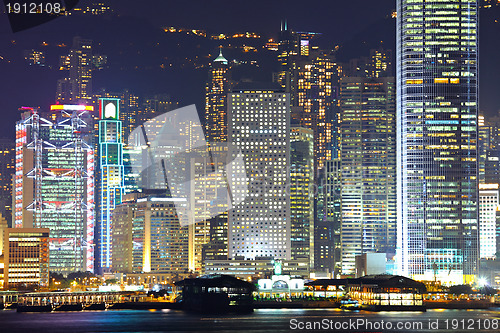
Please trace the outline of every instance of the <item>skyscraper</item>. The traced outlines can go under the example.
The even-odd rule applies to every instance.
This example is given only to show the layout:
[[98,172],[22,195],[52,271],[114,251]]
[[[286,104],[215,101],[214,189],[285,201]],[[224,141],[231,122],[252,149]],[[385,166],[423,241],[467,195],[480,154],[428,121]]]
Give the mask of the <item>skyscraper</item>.
[[186,171],[190,174],[189,179],[195,180],[191,190],[189,207],[194,213],[198,221],[189,225],[190,247],[190,255],[189,266],[191,271],[201,272],[203,265],[203,254],[205,250],[205,260],[209,257],[220,257],[223,253],[227,255],[227,212],[230,208],[230,197],[220,194],[229,186],[225,172],[228,162],[228,152],[226,144],[212,142],[210,146],[197,149],[186,155]]
[[205,110],[205,128],[206,138],[208,142],[223,142],[227,140],[227,94],[231,92],[231,84],[230,67],[227,60],[222,54],[222,49],[220,49],[219,56],[213,60],[209,70],[208,80],[206,86],[206,93],[205,97],[206,101]]
[[392,50],[386,49],[380,47],[376,49],[371,49],[369,57],[351,58],[349,62],[343,65],[343,74],[350,77],[372,77],[376,78],[383,77],[390,77],[394,76],[393,72],[392,55]]
[[126,142],[130,134],[136,126],[137,121],[137,117],[139,109],[139,98],[135,94],[131,92],[127,89],[122,92],[120,100],[121,104],[120,119],[122,121],[122,125],[123,141]]
[[107,91],[103,87],[99,92],[93,95],[93,102],[95,105],[99,105],[99,98],[114,98],[120,100],[120,106],[119,119],[122,123],[122,131],[123,137],[122,141],[125,142],[130,134],[136,126],[141,124],[139,115],[142,113],[139,107],[139,97],[129,90],[125,89],[120,92],[111,92]]
[[295,32],[287,28],[285,23],[285,27],[281,32],[278,60],[280,64],[280,70],[277,76],[277,81],[290,96],[291,104],[294,108],[294,120],[299,126],[312,129],[314,133],[314,147],[315,169],[319,170],[326,161],[335,158],[336,126],[335,128],[337,93],[336,89],[339,73],[339,69],[332,54],[320,50],[309,43],[319,35],[318,33],[308,32]]
[[291,235],[291,255],[292,259],[308,259],[312,268],[314,264],[314,185],[313,131],[310,129],[299,127],[292,127],[290,134],[290,182],[289,191],[290,201]]
[[[210,65],[206,84],[205,103],[205,129],[206,139],[209,144],[208,152],[210,156],[209,164],[206,160],[201,164],[216,172],[211,173],[204,179],[207,191],[196,195],[200,197],[218,197],[213,193],[226,179],[222,171],[225,167],[228,148],[226,144],[228,133],[228,94],[233,84],[231,74],[231,67],[220,49],[219,54]],[[227,259],[227,248],[228,244],[227,231],[228,212],[213,217],[207,215],[207,220],[196,225],[196,230],[204,232],[195,232],[195,253],[197,264],[195,268],[204,270],[204,264],[206,260]],[[210,203],[228,208],[228,200],[217,200],[217,202]]]
[[246,165],[244,170],[233,170],[229,168],[228,175],[245,172],[248,179],[240,178],[231,180],[238,188],[239,182],[243,186],[248,186],[249,192],[246,200],[229,211],[228,218],[228,258],[233,259],[238,258],[253,259],[260,257],[270,257],[276,259],[290,259],[291,255],[290,226],[290,198],[286,191],[290,175],[287,168],[290,162],[290,104],[289,95],[277,89],[248,89],[236,87],[228,98],[228,143],[241,151]]
[[342,218],[341,227],[342,261],[342,275],[355,275],[355,256],[367,253],[386,253],[391,260],[395,255],[396,237],[396,170],[395,89],[394,78],[378,78],[346,77],[341,79],[340,103],[341,113],[341,203]]
[[89,112],[93,111],[93,106],[77,105],[51,105],[51,111],[44,112],[31,108],[22,108],[22,119],[16,123],[16,156],[14,228],[48,228],[50,232],[49,244],[50,248],[49,271],[67,274],[76,271],[94,271],[94,170],[93,127],[92,118]]
[[74,99],[73,103],[81,103],[90,104],[92,100],[92,41],[78,37],[73,38],[73,45],[69,55],[70,61],[69,73],[72,84],[73,97]]
[[323,167],[319,170],[319,174],[316,179],[317,189],[315,204],[314,243],[314,268],[316,272],[320,272],[333,273],[335,277],[341,272],[341,244],[340,240],[341,228],[341,166],[340,159],[335,159],[331,161],[326,161]]
[[336,127],[334,123],[335,115],[336,89],[333,85],[336,75],[336,65],[332,56],[316,50],[309,55],[308,59],[297,63],[295,68],[292,72],[296,77],[296,85],[293,106],[297,106],[302,108],[302,115],[300,118],[300,125],[304,127],[312,129],[314,133],[314,153],[316,170],[320,169],[323,165],[325,161],[334,159],[334,143]]
[[488,117],[488,121],[485,121],[484,116],[479,115],[478,124],[478,156],[479,174],[478,178],[480,184],[500,183],[500,171],[499,167],[500,163],[500,123],[498,117]]
[[98,240],[97,246],[98,250],[99,269],[104,270],[111,268],[112,249],[111,244],[111,232],[112,226],[111,219],[115,206],[121,202],[121,198],[124,193],[124,171],[123,154],[122,123],[119,117],[120,109],[120,100],[112,98],[100,98],[99,103],[99,169],[98,212],[97,224]]
[[397,0],[397,69],[398,171],[398,262],[400,274],[422,280],[440,280],[446,284],[459,284],[472,282],[476,274],[479,254],[478,243],[478,93],[478,0],[428,2],[421,0]]
[[297,85],[296,78],[293,72],[296,67],[296,61],[300,59],[305,59],[310,55],[311,47],[311,40],[312,40],[322,34],[319,33],[309,32],[296,32],[289,29],[286,22],[281,26],[280,39],[278,46],[278,61],[280,65],[280,69],[277,75],[277,81],[285,90],[291,94],[291,103],[294,104],[295,93],[295,89]]
[[0,139],[0,213],[7,221],[10,226],[12,222],[12,194],[13,176],[15,172],[15,165],[14,161],[15,155],[15,145],[13,141],[6,139]]
[[151,97],[145,98],[141,108],[140,107],[135,120],[136,126],[140,125],[155,117],[159,115],[176,109],[179,107],[179,103],[171,99],[170,95],[166,94],[157,94]]
[[496,236],[497,228],[496,215],[500,203],[499,198],[499,183],[494,184],[479,184],[479,237],[480,259],[494,259],[497,253],[497,241]]
[[68,56],[62,58],[60,69],[69,69],[69,77],[58,80],[56,100],[62,103],[85,104],[90,105],[92,102],[92,41],[78,37],[74,37],[72,47]]

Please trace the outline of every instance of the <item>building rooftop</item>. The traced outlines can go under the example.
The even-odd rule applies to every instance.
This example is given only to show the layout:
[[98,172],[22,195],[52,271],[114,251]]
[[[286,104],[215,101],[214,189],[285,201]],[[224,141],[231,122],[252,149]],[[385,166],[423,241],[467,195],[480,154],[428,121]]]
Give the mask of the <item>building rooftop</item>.
[[276,93],[280,93],[285,92],[283,88],[278,83],[274,82],[267,82],[247,81],[239,81],[232,90],[232,92],[239,93],[237,92],[252,91],[263,91]]
[[352,286],[361,285],[376,285],[379,287],[393,287],[397,288],[404,287],[411,287],[423,290],[425,290],[425,285],[422,283],[403,276],[383,274],[384,275],[369,275],[358,278],[338,279],[320,279],[306,283],[305,286],[323,286],[334,285],[338,286],[343,285],[348,285]]
[[246,281],[239,279],[229,275],[217,274],[211,274],[207,275],[204,275],[197,278],[189,278],[179,281],[174,284],[177,286],[193,286],[193,285],[205,287],[225,287],[230,288],[234,287],[241,288],[247,288],[252,290],[256,289],[255,285]]
[[222,62],[223,64],[227,64],[228,62],[226,58],[222,55],[222,47],[220,50],[219,56],[213,61],[216,62]]

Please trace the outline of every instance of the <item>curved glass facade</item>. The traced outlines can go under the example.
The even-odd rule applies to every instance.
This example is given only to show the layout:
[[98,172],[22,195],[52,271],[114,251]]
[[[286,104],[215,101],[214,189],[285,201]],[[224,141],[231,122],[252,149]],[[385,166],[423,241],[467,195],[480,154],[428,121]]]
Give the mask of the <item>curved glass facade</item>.
[[446,284],[459,284],[472,281],[476,273],[478,261],[478,163],[477,159],[478,77],[478,5],[476,0],[397,0],[397,12],[398,140],[398,222],[398,261],[401,274],[422,280],[440,280]]

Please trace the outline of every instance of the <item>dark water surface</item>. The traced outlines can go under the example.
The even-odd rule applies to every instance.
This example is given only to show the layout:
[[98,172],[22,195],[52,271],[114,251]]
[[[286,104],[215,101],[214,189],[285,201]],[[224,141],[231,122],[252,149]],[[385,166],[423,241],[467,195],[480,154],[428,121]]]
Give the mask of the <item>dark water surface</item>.
[[120,310],[73,312],[29,313],[18,313],[14,310],[0,310],[0,333],[21,332],[25,333],[38,332],[186,332],[293,332],[308,332],[313,330],[335,332],[494,332],[500,332],[500,308],[486,310],[430,310],[425,313],[415,312],[348,312],[336,309],[260,309],[249,315],[196,315],[174,310]]

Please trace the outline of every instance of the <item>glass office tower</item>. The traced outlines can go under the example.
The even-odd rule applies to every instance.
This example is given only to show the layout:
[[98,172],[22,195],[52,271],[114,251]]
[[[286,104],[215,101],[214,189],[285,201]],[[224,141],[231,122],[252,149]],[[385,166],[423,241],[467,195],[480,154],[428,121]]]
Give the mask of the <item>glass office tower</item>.
[[94,272],[94,225],[95,221],[94,202],[94,163],[92,106],[78,105],[63,105],[59,104],[50,106],[50,111],[43,111],[33,108],[22,108],[21,120],[16,123],[16,169],[14,185],[14,213],[13,223],[15,228],[48,228],[50,232],[49,247],[50,251],[49,270],[56,273],[66,274],[81,271]]
[[476,0],[425,1],[421,0],[397,0],[397,17],[398,137],[398,261],[401,274],[422,280],[440,280],[445,284],[460,284],[473,281],[476,273],[478,260],[478,162],[477,158],[478,78],[478,5]]
[[310,266],[314,268],[314,179],[314,133],[312,129],[295,126],[290,129],[290,180],[289,193],[290,197],[291,241],[291,253],[292,259],[305,259],[309,260]]
[[393,77],[379,78],[347,77],[340,80],[340,95],[341,123],[340,128],[341,138],[340,142],[341,168],[341,213],[342,275],[354,276],[356,272],[356,256],[368,253],[385,253],[387,258],[393,260],[396,242],[396,171],[395,90]]

